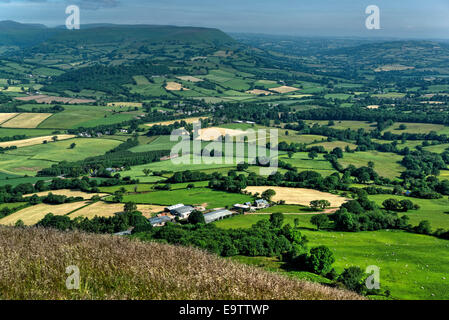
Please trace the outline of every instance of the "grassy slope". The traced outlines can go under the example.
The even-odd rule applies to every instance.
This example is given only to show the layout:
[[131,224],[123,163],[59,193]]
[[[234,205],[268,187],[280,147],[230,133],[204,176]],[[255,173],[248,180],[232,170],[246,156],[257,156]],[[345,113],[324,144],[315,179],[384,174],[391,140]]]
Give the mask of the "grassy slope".
[[[363,269],[370,265],[376,265],[380,267],[380,274],[381,288],[390,289],[393,298],[404,299],[448,299],[449,295],[447,290],[449,267],[447,263],[447,251],[449,244],[447,240],[438,239],[433,237],[397,231],[390,231],[360,232],[356,233],[344,232],[314,231],[314,226],[310,224],[310,215],[285,215],[285,222],[293,225],[295,217],[299,219],[299,225],[303,228],[302,232],[306,235],[309,241],[309,247],[324,245],[329,247],[334,253],[336,260],[334,266],[337,272],[342,272],[344,268],[355,265]],[[264,219],[269,219],[269,215],[245,215],[222,220],[215,223],[221,228],[248,228],[259,220]]]
[[[66,233],[36,228],[20,229],[0,227],[0,269],[6,276],[0,278],[0,299],[7,299],[196,299],[208,300],[217,299],[360,299],[355,294],[326,287],[316,284],[287,278],[252,267],[235,263],[195,249],[154,243],[145,243],[115,236],[85,234],[76,232]],[[77,265],[80,270],[80,290],[67,290],[64,283],[67,278],[65,271],[69,265]]]

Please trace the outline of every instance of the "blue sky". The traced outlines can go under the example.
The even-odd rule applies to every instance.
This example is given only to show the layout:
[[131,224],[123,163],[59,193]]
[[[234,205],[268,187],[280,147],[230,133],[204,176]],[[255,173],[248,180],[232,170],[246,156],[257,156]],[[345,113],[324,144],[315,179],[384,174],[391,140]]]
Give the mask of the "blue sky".
[[[79,4],[81,11],[81,29],[83,23],[109,22],[123,24],[161,24],[215,27],[227,32],[241,32],[311,36],[351,36],[417,38],[449,38],[449,0],[283,0],[0,0],[0,20],[13,20],[21,22],[42,23],[51,26],[64,24],[66,18],[65,7],[70,4]],[[377,5],[380,9],[380,18],[381,30],[366,30],[365,25],[365,8],[369,5]]]

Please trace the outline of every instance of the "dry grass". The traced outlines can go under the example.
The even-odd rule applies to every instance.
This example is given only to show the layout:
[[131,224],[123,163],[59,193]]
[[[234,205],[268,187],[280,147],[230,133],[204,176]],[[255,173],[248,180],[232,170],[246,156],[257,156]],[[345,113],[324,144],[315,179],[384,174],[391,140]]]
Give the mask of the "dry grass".
[[[6,147],[15,146],[19,148],[20,147],[30,146],[34,145],[41,144],[46,140],[50,142],[51,141],[53,136],[44,136],[40,137],[37,137],[28,139],[11,141],[5,142],[0,143],[0,147]],[[64,140],[76,137],[75,135],[71,135],[64,134],[60,135],[56,135],[58,138],[58,140]]]
[[74,191],[67,189],[61,189],[59,190],[52,190],[29,194],[25,195],[26,196],[33,196],[31,195],[36,194],[39,196],[46,196],[50,193],[54,194],[55,195],[63,195],[69,197],[81,197],[86,200],[90,200],[93,196],[97,195],[101,197],[103,197],[108,195],[110,194],[104,193],[90,193],[79,191]]
[[10,119],[18,115],[18,113],[0,113],[0,124],[5,122]]
[[[12,228],[0,227],[0,295],[0,299],[131,299],[203,300],[226,299],[252,300],[269,299],[295,299],[299,300],[336,299],[364,299],[356,294],[286,277],[253,267],[236,263],[196,249],[157,243],[145,243],[117,236],[88,234],[77,232],[61,232],[39,228]],[[68,276],[65,272],[66,267],[76,265],[80,271],[80,290],[68,290],[64,284]]]
[[138,102],[110,102],[112,103],[107,103],[107,106],[112,107],[116,106],[121,107],[132,107],[132,108],[136,107],[140,108],[144,105],[142,103]]
[[204,81],[203,79],[202,81],[202,79],[191,76],[178,76],[177,78],[184,81],[195,82],[193,83]]
[[269,95],[273,94],[272,92],[264,90],[256,89],[252,89],[254,90],[249,90],[245,92],[251,94],[256,95]]
[[209,127],[211,128],[206,128],[198,130],[198,135],[197,140],[210,141],[216,140],[219,137],[228,135],[234,137],[234,136],[238,136],[245,133],[244,131],[240,130],[231,129],[216,127]]
[[[98,201],[73,213],[68,216],[73,219],[81,216],[90,219],[94,218],[95,216],[108,217],[114,216],[117,213],[123,212],[124,207],[124,203],[106,203],[102,201]],[[141,212],[144,216],[148,218],[152,217],[154,213],[160,212],[164,210],[164,206],[146,205],[137,205],[137,210]]]
[[33,101],[40,104],[42,103],[49,104],[53,102],[57,102],[75,104],[91,103],[95,102],[95,100],[89,99],[83,99],[75,98],[77,99],[71,98],[54,96],[40,95],[34,95],[32,96],[18,97],[14,99],[21,101]]
[[51,213],[55,215],[65,215],[87,204],[87,201],[80,201],[82,202],[67,203],[59,205],[55,205],[43,204],[43,203],[26,208],[0,219],[0,225],[14,225],[18,220],[22,220],[24,224],[29,226],[35,224],[45,217],[46,214]]
[[268,90],[274,91],[281,94],[286,93],[292,92],[300,90],[300,89],[294,87],[286,86],[282,86],[275,88],[271,88]]
[[171,91],[180,91],[181,89],[186,90],[190,90],[187,88],[183,88],[182,84],[175,82],[167,82],[165,89]]
[[7,121],[1,125],[2,127],[11,128],[35,128],[43,121],[52,115],[51,113],[22,113],[8,121]]
[[244,190],[254,194],[256,193],[263,194],[261,193],[268,189],[272,189],[277,193],[271,200],[276,201],[284,200],[286,204],[296,204],[300,205],[309,206],[310,202],[314,200],[327,200],[331,203],[331,207],[338,207],[349,199],[336,195],[311,189],[299,188],[276,187],[268,186],[250,186]]
[[151,127],[151,126],[160,125],[169,125],[174,123],[183,121],[187,123],[193,123],[197,122],[201,119],[205,119],[208,117],[194,117],[190,118],[182,119],[168,121],[153,123],[149,123],[144,125]]

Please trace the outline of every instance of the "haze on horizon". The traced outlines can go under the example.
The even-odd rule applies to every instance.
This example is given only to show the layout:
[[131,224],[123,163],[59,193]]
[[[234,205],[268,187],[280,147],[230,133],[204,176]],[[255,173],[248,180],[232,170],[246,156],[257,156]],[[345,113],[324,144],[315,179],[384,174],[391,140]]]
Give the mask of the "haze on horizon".
[[[209,27],[218,28],[226,32],[256,33],[286,35],[311,36],[370,37],[423,38],[449,38],[449,0],[429,0],[425,2],[421,0],[360,0],[318,0],[311,3],[309,0],[278,0],[274,1],[262,0],[228,0],[224,1],[198,0],[186,1],[182,0],[23,0],[0,0],[0,20],[12,20],[24,23],[40,23],[50,26],[63,25],[66,18],[65,9],[67,5],[76,4],[81,8],[81,25],[89,23],[146,24]],[[365,26],[365,8],[370,5],[377,5],[380,9],[380,30],[368,30]]]

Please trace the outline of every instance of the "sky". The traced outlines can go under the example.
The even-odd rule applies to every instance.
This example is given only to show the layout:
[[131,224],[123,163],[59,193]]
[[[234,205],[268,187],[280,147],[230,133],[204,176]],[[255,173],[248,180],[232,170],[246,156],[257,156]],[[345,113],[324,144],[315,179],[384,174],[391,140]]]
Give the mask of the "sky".
[[[0,20],[12,20],[25,23],[40,23],[50,26],[63,25],[66,19],[65,8],[69,5],[79,5],[81,15],[81,29],[83,23],[148,24],[208,27],[218,28],[226,32],[277,34],[305,36],[383,37],[410,38],[449,38],[449,0],[294,0],[0,0]],[[367,16],[365,10],[368,5],[377,5],[380,11],[380,29],[366,29],[365,22]]]

